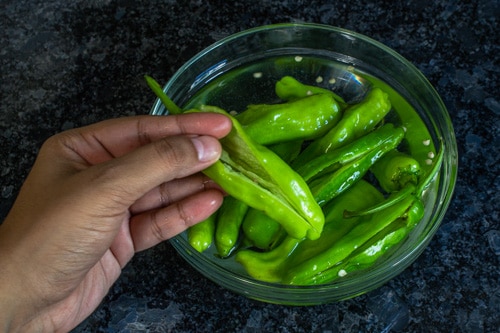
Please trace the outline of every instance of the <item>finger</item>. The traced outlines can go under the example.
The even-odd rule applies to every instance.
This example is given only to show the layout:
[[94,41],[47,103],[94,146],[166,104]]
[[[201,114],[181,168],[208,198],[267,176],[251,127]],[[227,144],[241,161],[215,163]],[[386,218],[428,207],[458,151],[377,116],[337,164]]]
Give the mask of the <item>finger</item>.
[[128,153],[139,147],[169,136],[184,135],[207,135],[220,138],[226,135],[231,127],[231,122],[226,116],[213,113],[195,113],[191,114],[164,116],[141,116],[113,119],[61,133],[50,139],[58,142],[57,149],[61,146],[68,156],[78,160],[82,160],[89,165],[97,164]]
[[134,247],[136,252],[147,249],[184,231],[189,227],[207,218],[219,208],[223,200],[223,196],[221,192],[217,190],[209,190],[196,194],[167,207],[157,210],[149,211],[132,217],[130,223],[130,232],[134,243]]
[[123,156],[95,166],[74,175],[77,183],[71,185],[81,188],[79,199],[81,203],[87,207],[100,208],[103,214],[109,214],[118,213],[124,209],[128,209],[134,202],[161,184],[176,179],[183,178],[196,173],[208,167],[220,157],[221,149],[220,143],[216,138],[208,136],[187,137],[183,136],[175,136],[159,140],[139,148],[132,152]]
[[212,180],[200,172],[195,174],[181,179],[175,179],[169,182],[161,184],[146,194],[132,205],[129,211],[133,214],[137,214],[149,210],[164,207],[183,199],[193,194],[210,189],[220,189],[220,187]]

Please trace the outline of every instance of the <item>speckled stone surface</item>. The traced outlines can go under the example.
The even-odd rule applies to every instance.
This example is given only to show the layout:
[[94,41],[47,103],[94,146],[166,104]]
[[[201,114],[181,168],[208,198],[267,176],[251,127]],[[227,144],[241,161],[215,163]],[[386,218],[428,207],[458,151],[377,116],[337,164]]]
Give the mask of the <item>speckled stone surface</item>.
[[68,1],[54,0],[0,0],[0,7],[0,199],[0,220],[5,217],[43,141],[53,133],[114,117],[148,113],[153,97],[142,81],[143,74],[152,74],[163,83],[188,59],[203,48],[232,33],[259,25],[282,22],[311,22],[335,25],[365,34],[393,48],[416,65],[428,78],[443,98],[455,127],[459,150],[459,174],[454,198],[439,230],[420,258],[400,275],[376,291],[345,302],[309,307],[293,307],[272,305],[250,300],[225,290],[204,278],[182,260],[168,243],[135,256],[97,311],[74,332],[485,332],[499,332],[500,312],[499,135],[500,93],[499,84],[499,0],[318,1],[314,0],[285,1],[161,0],[137,1],[85,0]]

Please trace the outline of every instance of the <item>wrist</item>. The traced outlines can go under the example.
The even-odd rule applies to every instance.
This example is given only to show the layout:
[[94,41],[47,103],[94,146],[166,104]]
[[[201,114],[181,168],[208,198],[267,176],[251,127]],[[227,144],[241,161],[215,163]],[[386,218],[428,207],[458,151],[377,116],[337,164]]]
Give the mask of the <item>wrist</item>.
[[[15,331],[14,323],[16,314],[18,307],[17,300],[13,298],[12,292],[9,288],[11,283],[5,278],[4,269],[0,269],[0,274],[0,332],[10,332]],[[0,265],[4,263],[0,258]]]
[[[26,327],[30,327],[31,322],[34,317],[34,313],[31,309],[31,304],[25,299],[27,292],[19,292],[15,282],[11,279],[5,278],[4,271],[3,268],[0,272],[0,296],[0,333],[7,332],[14,332],[23,331]],[[0,258],[0,266],[3,262]]]
[[[22,274],[16,264],[11,251],[5,246],[0,246],[0,332],[15,332],[20,330],[22,326],[30,319],[30,307],[25,297],[30,294],[22,280]],[[5,245],[4,239],[0,238],[0,244]]]

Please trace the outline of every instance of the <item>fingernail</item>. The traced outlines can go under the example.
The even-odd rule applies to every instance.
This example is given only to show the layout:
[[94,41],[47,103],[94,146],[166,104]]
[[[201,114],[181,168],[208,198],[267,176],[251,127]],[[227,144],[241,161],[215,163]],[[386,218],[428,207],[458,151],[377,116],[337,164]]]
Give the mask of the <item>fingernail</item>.
[[197,137],[191,138],[192,143],[197,151],[198,157],[199,162],[206,162],[214,160],[218,158],[219,154],[218,148],[214,143],[215,139],[205,136],[201,136]]

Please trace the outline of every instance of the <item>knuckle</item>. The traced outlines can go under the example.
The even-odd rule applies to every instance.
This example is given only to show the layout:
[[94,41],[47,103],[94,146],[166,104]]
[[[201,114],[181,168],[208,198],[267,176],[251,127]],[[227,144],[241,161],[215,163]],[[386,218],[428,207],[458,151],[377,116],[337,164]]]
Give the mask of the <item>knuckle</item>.
[[157,212],[152,212],[151,215],[151,232],[154,238],[155,238],[160,241],[166,240],[167,239],[167,235],[166,235],[161,223],[158,215]]
[[68,149],[73,150],[74,146],[74,131],[66,131],[68,132],[63,132],[52,136],[45,140],[42,146],[42,151],[57,151],[61,150],[65,148],[70,148]]
[[177,203],[175,206],[177,211],[177,215],[179,218],[180,222],[182,222],[182,227],[185,228],[186,228],[192,225],[192,221],[193,223],[191,216],[185,209],[184,205],[180,204],[182,203]]
[[169,186],[165,183],[164,183],[159,186],[160,205],[163,206],[165,206],[171,203],[172,199],[172,194],[170,191],[170,186]]
[[176,137],[172,137],[168,139],[154,142],[155,152],[161,168],[169,174],[169,179],[172,180],[186,175],[191,173],[198,160],[197,159],[197,155],[192,144],[188,138],[181,136]]
[[163,214],[158,211],[151,213],[151,221],[150,225],[151,231],[152,236],[158,241],[163,241],[168,239],[178,233],[184,230],[193,224],[193,220],[190,214],[187,213],[181,203],[176,203],[168,208],[169,212],[167,214]]
[[150,133],[148,130],[148,124],[150,123],[146,122],[143,118],[138,118],[136,125],[137,126],[136,131],[140,146],[145,145],[150,143],[154,141],[153,140],[150,135]]
[[174,167],[172,168],[177,168],[185,164],[187,155],[182,143],[180,140],[168,139],[170,140],[160,140],[156,142],[154,146],[157,154],[164,163],[164,165],[168,165]]

